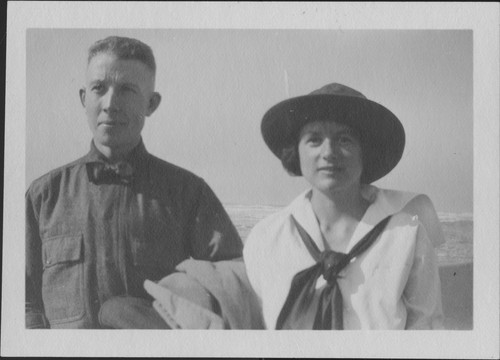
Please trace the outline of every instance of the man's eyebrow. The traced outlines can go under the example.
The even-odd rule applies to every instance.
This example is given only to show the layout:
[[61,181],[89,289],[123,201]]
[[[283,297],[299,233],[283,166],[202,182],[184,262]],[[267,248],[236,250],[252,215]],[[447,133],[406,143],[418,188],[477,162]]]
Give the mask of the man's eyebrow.
[[[118,82],[117,85],[121,87],[125,86],[129,87],[138,88],[140,87],[136,84],[131,82]],[[93,79],[95,80],[91,80],[89,84],[92,85],[106,83],[106,79]]]
[[122,86],[128,86],[132,87],[139,88],[139,86],[137,84],[129,82],[124,82],[122,83],[118,83]]

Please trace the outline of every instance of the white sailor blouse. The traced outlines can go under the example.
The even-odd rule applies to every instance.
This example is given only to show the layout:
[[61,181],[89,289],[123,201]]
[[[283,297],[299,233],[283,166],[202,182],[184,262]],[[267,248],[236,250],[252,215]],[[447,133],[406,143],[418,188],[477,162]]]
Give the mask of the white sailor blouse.
[[[434,246],[443,242],[443,237],[434,208],[426,195],[382,189],[367,184],[362,190],[362,195],[371,203],[347,245],[346,253],[350,251],[375,225],[388,216],[392,215],[383,232],[368,249],[354,259],[341,271],[337,280],[342,297],[344,329],[379,329],[383,330],[398,329],[443,329],[440,279]],[[320,228],[310,202],[311,190],[308,190],[295,199],[289,206],[261,221],[254,227],[245,242],[243,254],[249,280],[261,302],[265,322],[268,329],[275,329],[279,315],[290,291],[292,280],[296,274],[316,263],[300,237],[295,221],[305,230],[320,251],[325,250]],[[316,289],[325,285],[325,279],[319,278],[316,283]]]

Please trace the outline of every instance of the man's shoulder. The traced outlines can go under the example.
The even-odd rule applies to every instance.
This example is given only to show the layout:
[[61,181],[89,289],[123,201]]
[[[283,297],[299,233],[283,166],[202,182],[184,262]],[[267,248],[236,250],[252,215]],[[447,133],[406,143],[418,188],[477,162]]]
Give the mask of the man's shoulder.
[[170,162],[164,160],[156,156],[149,154],[150,160],[149,164],[151,169],[155,171],[156,175],[162,178],[168,178],[171,180],[177,180],[182,182],[187,181],[191,183],[204,183],[204,180],[202,178],[191,171]]
[[32,181],[27,191],[36,193],[44,190],[51,187],[54,183],[59,182],[64,175],[69,173],[82,166],[85,164],[84,160],[86,156],[82,156],[82,157],[63,165],[53,169],[40,176]]

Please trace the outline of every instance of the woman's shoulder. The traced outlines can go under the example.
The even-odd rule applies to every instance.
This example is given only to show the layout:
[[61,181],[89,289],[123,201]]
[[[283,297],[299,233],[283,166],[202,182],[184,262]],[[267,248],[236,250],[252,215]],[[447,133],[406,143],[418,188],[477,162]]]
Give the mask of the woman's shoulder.
[[444,237],[436,210],[432,201],[428,195],[421,193],[412,192],[388,189],[376,189],[377,195],[377,200],[386,208],[388,213],[392,213],[394,217],[401,221],[407,221],[420,224],[424,227],[434,245],[438,246],[445,242]]
[[291,211],[289,207],[285,207],[272,214],[261,220],[252,228],[248,237],[247,241],[250,239],[255,237],[262,238],[263,236],[268,237],[273,236],[277,232],[290,221]]
[[274,238],[285,229],[290,229],[292,222],[291,215],[296,213],[298,209],[303,209],[307,200],[310,189],[297,196],[288,206],[287,206],[268,216],[256,224],[252,229],[249,235],[249,239],[255,237],[262,238]]
[[275,247],[278,240],[279,235],[282,231],[290,217],[290,213],[286,207],[268,216],[257,223],[250,232],[244,242],[243,255],[244,260],[247,265],[255,262],[262,263],[263,258],[273,252],[273,247]]

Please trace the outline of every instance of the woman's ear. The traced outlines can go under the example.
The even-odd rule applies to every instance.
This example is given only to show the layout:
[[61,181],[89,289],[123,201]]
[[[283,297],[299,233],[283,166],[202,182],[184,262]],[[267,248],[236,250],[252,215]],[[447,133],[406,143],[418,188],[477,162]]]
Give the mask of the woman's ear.
[[158,107],[161,101],[161,95],[157,92],[153,92],[153,93],[150,98],[147,111],[146,114],[146,116],[150,116]]

